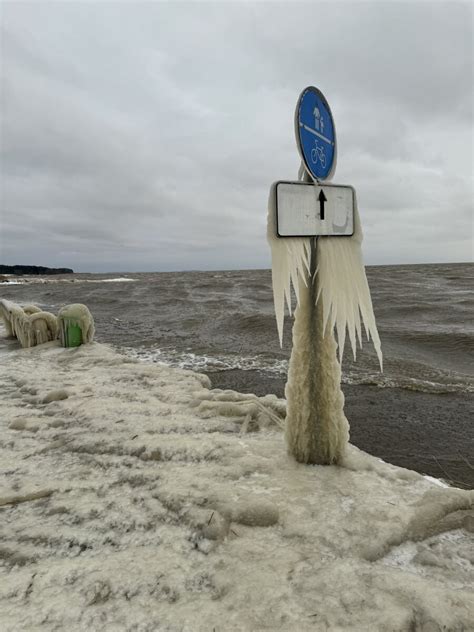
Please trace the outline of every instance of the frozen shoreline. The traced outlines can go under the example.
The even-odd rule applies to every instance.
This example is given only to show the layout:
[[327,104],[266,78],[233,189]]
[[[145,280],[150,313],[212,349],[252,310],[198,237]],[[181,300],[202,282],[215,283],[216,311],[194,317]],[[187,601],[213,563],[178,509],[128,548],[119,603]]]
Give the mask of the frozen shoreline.
[[91,630],[247,631],[262,630],[443,630],[467,629],[474,617],[471,595],[473,576],[472,567],[473,493],[452,488],[443,489],[414,472],[385,464],[351,446],[343,467],[301,466],[286,456],[281,427],[285,404],[274,396],[256,399],[226,391],[210,391],[208,378],[200,374],[137,362],[99,343],[68,350],[49,344],[4,354],[0,365],[3,481],[0,496],[2,516],[0,628],[7,631],[50,629]]
[[[352,385],[343,382],[342,387],[345,397],[345,412],[350,424],[351,443],[363,450],[390,463],[441,479],[447,480],[451,485],[468,489],[474,489],[474,472],[472,466],[472,413],[473,399],[471,393],[431,393],[361,384]],[[207,373],[214,388],[234,388],[242,392],[252,392],[258,395],[273,393],[283,398],[286,377],[277,376],[257,370],[235,370]]]

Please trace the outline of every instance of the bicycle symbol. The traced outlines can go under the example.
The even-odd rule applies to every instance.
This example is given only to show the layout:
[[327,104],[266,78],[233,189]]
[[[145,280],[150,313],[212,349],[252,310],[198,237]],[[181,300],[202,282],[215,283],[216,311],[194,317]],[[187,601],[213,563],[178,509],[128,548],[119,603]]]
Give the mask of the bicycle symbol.
[[323,169],[325,168],[326,164],[326,159],[323,146],[319,147],[316,139],[315,142],[315,146],[311,151],[311,159],[313,163],[317,164],[318,160],[321,162],[321,165]]

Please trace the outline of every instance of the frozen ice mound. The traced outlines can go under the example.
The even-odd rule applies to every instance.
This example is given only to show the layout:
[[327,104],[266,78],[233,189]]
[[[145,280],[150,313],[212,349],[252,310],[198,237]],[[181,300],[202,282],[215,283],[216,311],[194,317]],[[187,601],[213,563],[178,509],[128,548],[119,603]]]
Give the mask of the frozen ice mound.
[[0,316],[2,317],[8,336],[17,338],[23,348],[27,348],[42,344],[54,340],[58,337],[58,322],[56,316],[48,312],[42,311],[37,307],[33,305],[27,305],[23,307],[5,299],[0,299]]
[[94,321],[91,313],[85,304],[70,304],[61,308],[58,314],[58,322],[61,340],[64,347],[66,344],[66,331],[69,326],[76,326],[80,328],[82,336],[82,343],[89,343],[93,340],[95,329]]

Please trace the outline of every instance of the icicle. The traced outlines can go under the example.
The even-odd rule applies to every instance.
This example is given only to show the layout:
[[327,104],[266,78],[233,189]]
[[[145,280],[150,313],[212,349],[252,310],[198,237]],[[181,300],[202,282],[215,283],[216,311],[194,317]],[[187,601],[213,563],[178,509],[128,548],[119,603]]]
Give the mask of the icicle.
[[267,237],[271,249],[272,263],[272,280],[274,303],[280,345],[282,345],[283,335],[284,309],[286,300],[290,316],[292,312],[291,301],[291,287],[292,285],[298,302],[299,296],[300,283],[307,285],[310,267],[310,240],[303,238],[291,238],[279,239],[276,235],[276,189],[274,185],[270,192],[268,208]]
[[357,203],[355,201],[354,212],[354,235],[350,237],[334,237],[318,239],[318,260],[317,277],[319,288],[318,300],[322,300],[325,326],[328,326],[331,330],[335,327],[337,335],[339,359],[341,362],[347,330],[355,360],[356,357],[356,336],[362,347],[361,318],[366,331],[368,340],[372,339],[382,371],[383,361],[380,340],[376,325],[370,293],[363,262],[361,246],[363,237]]
[[[322,301],[322,319],[324,330],[336,330],[337,335],[339,360],[341,363],[347,331],[355,360],[358,342],[362,347],[362,338],[361,325],[364,324],[368,340],[372,339],[382,371],[383,363],[380,341],[376,325],[371,298],[364,267],[361,247],[362,239],[362,231],[356,200],[354,210],[354,235],[350,237],[325,237],[317,239],[317,267],[315,275],[318,283],[318,291],[316,302]],[[306,285],[314,279],[309,280],[311,257],[310,238],[291,238],[279,239],[276,235],[276,190],[273,186],[269,196],[267,234],[272,256],[272,280],[275,311],[280,342],[282,346],[285,301],[291,316],[291,285],[293,287],[298,304],[300,299],[300,283]],[[307,179],[300,167],[299,179]]]

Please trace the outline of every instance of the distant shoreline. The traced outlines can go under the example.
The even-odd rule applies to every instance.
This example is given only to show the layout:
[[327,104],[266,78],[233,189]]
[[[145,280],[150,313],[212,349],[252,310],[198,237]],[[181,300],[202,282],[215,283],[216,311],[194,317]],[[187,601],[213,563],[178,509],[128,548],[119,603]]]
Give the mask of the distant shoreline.
[[[22,266],[18,265],[10,266],[0,265],[0,274],[30,275],[53,274],[102,275],[133,274],[165,274],[198,273],[209,272],[216,273],[239,272],[270,271],[270,266],[258,268],[251,267],[231,268],[186,268],[169,270],[167,269],[153,269],[131,270],[124,269],[96,270],[91,269],[74,271],[68,268],[50,268],[39,266]],[[474,261],[453,261],[449,262],[417,262],[405,263],[365,264],[365,268],[369,271],[372,269],[383,268],[389,269],[398,268],[405,268],[421,266],[450,266],[454,265],[473,266]],[[13,270],[24,269],[29,271],[16,272]],[[36,270],[31,272],[28,270]]]
[[7,265],[0,265],[0,275],[4,275],[11,274],[19,276],[28,275],[44,275],[67,274],[73,274],[74,270],[67,268],[50,268],[42,266],[18,265],[9,266]]

